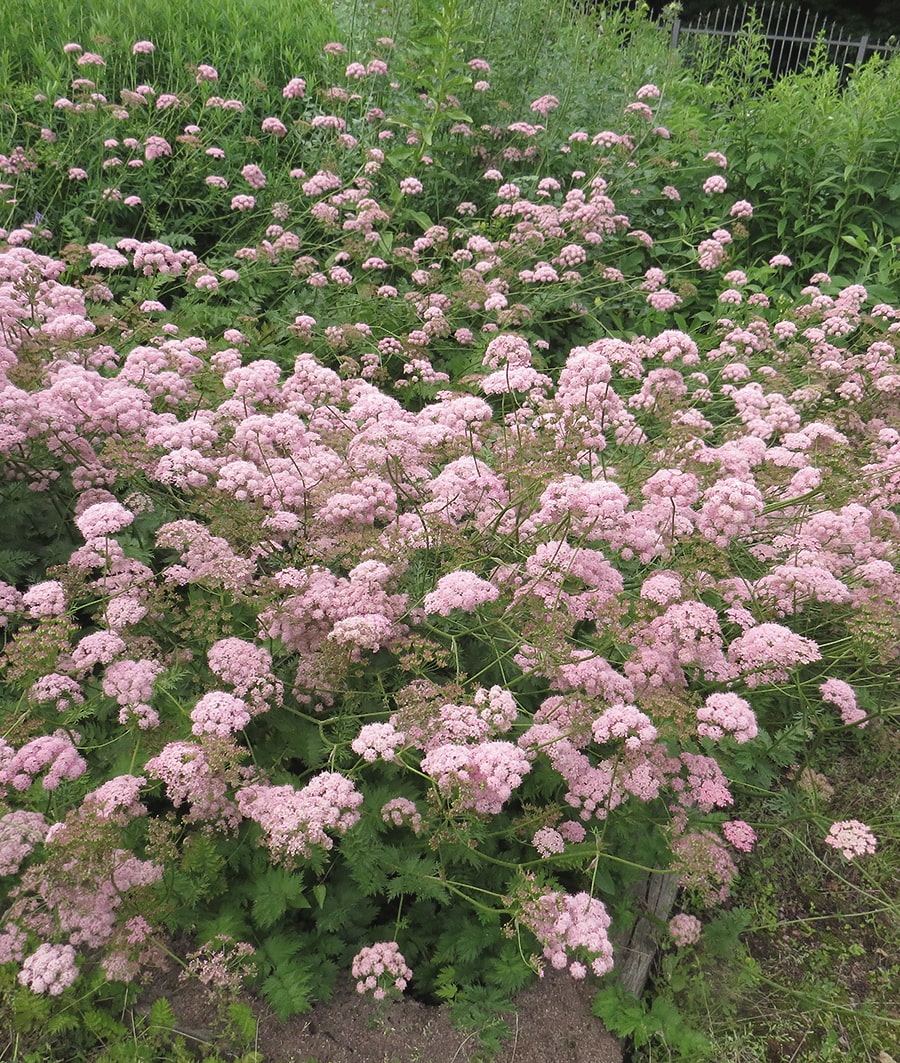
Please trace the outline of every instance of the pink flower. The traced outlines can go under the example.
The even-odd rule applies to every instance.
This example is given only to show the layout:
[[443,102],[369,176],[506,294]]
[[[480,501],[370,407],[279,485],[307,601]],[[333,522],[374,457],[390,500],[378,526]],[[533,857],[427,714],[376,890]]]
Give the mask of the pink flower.
[[157,158],[172,155],[172,147],[165,139],[159,136],[149,136],[145,142],[144,149],[145,157],[149,162]]
[[203,696],[197,703],[190,715],[192,722],[192,732],[198,736],[208,734],[226,738],[237,731],[242,730],[251,719],[246,703],[241,699],[221,691],[212,691]]
[[577,957],[585,955],[594,974],[600,978],[613,968],[613,950],[608,935],[611,920],[602,902],[586,893],[572,895],[559,892],[551,892],[538,896],[525,897],[519,919],[535,936],[543,947],[544,956],[556,970],[569,969],[570,976],[581,979],[586,973],[584,965]]
[[351,975],[358,980],[356,988],[360,995],[371,991],[375,1000],[383,1000],[393,991],[403,992],[413,975],[395,941],[378,943],[364,948],[354,957],[351,966]]
[[678,913],[669,920],[668,928],[671,938],[678,947],[686,947],[696,943],[700,938],[702,931],[702,922],[694,916],[684,913]]
[[460,570],[448,574],[440,578],[434,590],[425,596],[423,604],[426,614],[436,614],[448,617],[455,608],[472,614],[479,605],[497,600],[500,592],[494,585],[471,572]]
[[32,954],[25,959],[18,975],[18,982],[39,994],[46,993],[52,996],[57,996],[74,983],[78,976],[78,969],[75,963],[75,949],[70,945],[61,945],[44,943]]
[[710,693],[703,706],[697,708],[697,718],[700,722],[697,730],[697,734],[717,740],[721,739],[727,732],[737,743],[744,743],[756,737],[758,730],[756,717],[748,702],[732,692]]
[[383,821],[398,826],[408,825],[417,835],[422,827],[422,820],[415,803],[406,798],[399,797],[386,802],[381,809],[381,816]]
[[726,839],[737,849],[743,852],[751,852],[757,840],[756,833],[751,826],[742,820],[733,820],[722,823],[722,832]]
[[0,817],[0,876],[12,875],[17,873],[22,863],[45,838],[48,827],[44,816],[37,812],[25,811],[13,811]]
[[828,679],[820,685],[819,689],[824,701],[834,705],[840,709],[842,721],[848,726],[856,725],[861,728],[867,727],[866,712],[858,706],[855,692],[850,685],[840,679]]
[[288,130],[282,121],[275,117],[266,117],[261,124],[261,129],[263,133],[274,135],[279,138],[284,137]]
[[106,537],[115,534],[132,524],[135,514],[117,502],[103,502],[89,506],[75,519],[75,523],[86,540]]
[[153,43],[147,40],[136,41],[132,48],[132,55],[145,54],[150,54],[155,51],[155,47]]
[[241,171],[243,177],[254,190],[260,190],[266,186],[267,180],[260,167],[254,164],[246,164]]
[[253,209],[256,204],[255,196],[244,194],[239,194],[232,197],[230,205],[232,210],[245,211]]
[[858,856],[874,853],[877,846],[877,839],[869,827],[860,821],[854,819],[833,823],[830,827],[824,843],[841,852],[846,860],[851,860]]
[[195,74],[195,79],[198,85],[204,81],[217,81],[219,76],[215,68],[207,64],[200,64],[196,67]]
[[703,191],[708,194],[720,194],[725,192],[727,188],[727,181],[720,175],[712,175],[703,183]]
[[560,106],[560,102],[558,98],[552,95],[544,95],[532,102],[530,106],[531,111],[541,115],[542,117],[546,117],[550,112]]
[[386,761],[396,760],[395,751],[397,747],[404,744],[406,737],[403,732],[398,732],[391,723],[374,723],[363,725],[358,736],[351,744],[351,749],[368,762],[374,762],[379,756]]
[[740,218],[753,218],[753,208],[752,204],[745,200],[739,200],[734,203],[730,211],[730,216]]
[[300,77],[294,77],[285,85],[282,91],[283,98],[289,99],[293,98],[304,99],[306,88],[306,81]]
[[748,687],[755,687],[767,683],[785,682],[791,673],[801,666],[821,659],[821,653],[818,646],[813,640],[797,634],[788,628],[774,623],[764,623],[751,628],[732,642],[728,652],[729,659],[743,677]]
[[539,854],[543,858],[548,858],[553,855],[563,853],[565,846],[565,840],[559,831],[550,827],[544,827],[536,831],[532,839],[532,843]]
[[326,828],[342,835],[359,820],[363,796],[355,790],[353,781],[336,772],[323,772],[315,776],[300,792],[288,785],[282,786],[250,785],[237,791],[236,798],[238,807],[242,815],[259,823],[264,833],[264,842],[277,861],[292,863],[297,857],[310,858],[313,848],[333,849],[333,840],[326,832]]
[[65,613],[67,605],[65,590],[60,582],[55,580],[48,580],[34,585],[22,595],[22,602],[31,617],[52,616],[59,616]]
[[424,187],[421,181],[414,177],[410,176],[405,178],[400,181],[399,186],[400,191],[405,195],[414,195],[422,192]]

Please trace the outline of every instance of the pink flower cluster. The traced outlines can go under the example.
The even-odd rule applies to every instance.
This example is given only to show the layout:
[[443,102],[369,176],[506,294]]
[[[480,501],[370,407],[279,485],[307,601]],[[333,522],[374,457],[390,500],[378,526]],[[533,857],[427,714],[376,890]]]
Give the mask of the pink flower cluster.
[[371,992],[375,1000],[384,1000],[394,991],[403,993],[413,975],[395,941],[377,943],[363,948],[354,956],[351,966],[351,975],[357,979],[356,990],[360,995]]
[[832,823],[824,840],[826,844],[842,853],[845,859],[849,861],[859,856],[874,853],[877,847],[877,840],[871,829],[866,824],[854,819]]
[[499,599],[499,590],[493,584],[471,572],[465,571],[456,571],[440,577],[434,590],[426,595],[423,604],[426,614],[436,614],[447,617],[456,609],[472,614],[478,606]]
[[677,947],[686,947],[694,944],[700,939],[702,931],[702,922],[694,916],[686,913],[678,913],[669,920],[668,927],[670,936]]
[[62,945],[45,943],[25,959],[18,975],[18,981],[36,993],[46,993],[51,996],[57,996],[74,983],[78,976],[78,969],[75,962],[75,949],[70,945]]
[[756,717],[748,702],[733,692],[709,694],[703,705],[697,709],[697,718],[700,722],[697,729],[698,735],[718,740],[728,733],[737,743],[745,743],[756,737],[758,730]]
[[479,813],[497,814],[531,768],[528,757],[513,744],[505,741],[488,741],[469,746],[450,743],[437,746],[428,752],[421,762],[422,771],[433,777],[440,792],[458,801],[460,809],[470,808]]
[[543,953],[554,969],[562,970],[568,967],[570,975],[577,979],[585,978],[588,968],[599,978],[606,974],[613,968],[613,950],[608,935],[610,918],[603,903],[585,892],[572,895],[559,892],[550,892],[524,901],[519,917],[521,922],[528,927],[543,946]]
[[276,861],[290,864],[299,857],[310,858],[314,847],[330,851],[334,844],[326,829],[343,836],[359,819],[363,796],[356,790],[352,780],[336,772],[324,772],[317,775],[300,791],[290,786],[249,785],[236,791],[236,802],[241,815],[258,823],[264,832],[264,842]]

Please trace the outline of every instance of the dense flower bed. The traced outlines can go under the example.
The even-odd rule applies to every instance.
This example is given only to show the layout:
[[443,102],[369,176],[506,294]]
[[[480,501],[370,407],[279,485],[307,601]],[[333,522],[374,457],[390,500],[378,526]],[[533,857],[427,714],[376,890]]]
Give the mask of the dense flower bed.
[[[522,116],[491,108],[488,61],[451,50],[452,72],[421,95],[387,39],[363,63],[330,44],[335,83],[313,86],[302,76],[246,102],[218,96],[216,68],[198,63],[190,91],[96,85],[104,60],[74,44],[72,96],[34,101],[47,124],[2,163],[24,205],[53,173],[61,184],[50,214],[0,232],[0,445],[11,508],[0,602],[4,728],[0,746],[0,863],[7,887],[0,956],[35,993],[63,994],[85,968],[124,983],[165,958],[166,933],[188,927],[212,950],[204,960],[222,984],[254,963],[268,997],[283,1015],[326,993],[340,969],[379,998],[411,986],[437,994],[457,979],[509,991],[545,962],[581,978],[615,968],[609,931],[630,921],[627,885],[650,868],[678,874],[694,911],[721,904],[756,832],[742,817],[742,796],[778,784],[809,743],[878,721],[898,654],[897,506],[900,501],[898,309],[819,272],[792,298],[776,281],[791,249],[762,264],[742,257],[754,206],[728,197],[727,157],[690,140],[670,144],[657,85],[635,86],[617,131],[555,129],[549,93]],[[199,201],[191,243],[150,229],[174,187]],[[853,860],[878,844],[865,823],[819,821],[818,840]],[[697,919],[675,916],[674,939],[695,940]]]

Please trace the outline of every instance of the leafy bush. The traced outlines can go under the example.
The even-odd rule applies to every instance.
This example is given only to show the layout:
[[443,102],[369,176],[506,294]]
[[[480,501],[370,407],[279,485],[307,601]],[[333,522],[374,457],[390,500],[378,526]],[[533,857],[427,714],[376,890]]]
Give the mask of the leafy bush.
[[[73,85],[24,100],[5,159],[9,217],[0,259],[3,448],[11,514],[0,534],[3,705],[0,838],[6,897],[0,952],[10,982],[80,1009],[82,986],[131,985],[144,968],[173,961],[228,994],[253,977],[278,1015],[306,1009],[348,973],[380,999],[405,989],[473,1011],[499,1006],[544,964],[605,978],[635,914],[628,887],[652,870],[678,875],[692,912],[721,907],[754,836],[753,798],[794,784],[785,775],[832,738],[893,726],[897,652],[897,308],[863,288],[817,273],[799,294],[780,284],[790,258],[758,258],[771,206],[735,196],[727,157],[686,122],[658,125],[667,94],[652,81],[630,83],[613,122],[566,128],[552,86],[517,110],[479,84],[494,73],[453,4],[416,15],[432,27],[406,51],[386,35],[354,50],[330,41],[316,60],[219,96],[237,72],[201,61],[164,88],[136,83],[151,48],[124,49],[118,69],[69,49]],[[879,844],[868,826],[811,813],[812,845],[836,869]],[[170,956],[173,936],[196,938],[192,955]]]

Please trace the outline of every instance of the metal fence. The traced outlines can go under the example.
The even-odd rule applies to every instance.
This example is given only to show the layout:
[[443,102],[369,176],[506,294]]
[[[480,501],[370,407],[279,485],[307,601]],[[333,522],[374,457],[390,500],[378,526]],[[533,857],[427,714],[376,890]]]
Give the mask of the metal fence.
[[729,6],[711,12],[688,24],[677,18],[672,25],[671,44],[681,50],[688,60],[702,48],[707,61],[722,56],[734,40],[742,33],[748,22],[755,19],[758,32],[765,38],[770,50],[770,69],[774,77],[799,69],[805,65],[813,49],[821,42],[827,50],[828,58],[844,72],[875,55],[890,56],[900,51],[900,45],[894,37],[887,42],[871,40],[867,34],[856,40],[850,38],[832,21],[818,13],[790,4],[772,2]]

